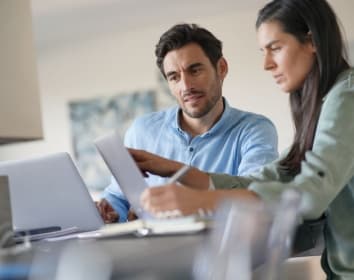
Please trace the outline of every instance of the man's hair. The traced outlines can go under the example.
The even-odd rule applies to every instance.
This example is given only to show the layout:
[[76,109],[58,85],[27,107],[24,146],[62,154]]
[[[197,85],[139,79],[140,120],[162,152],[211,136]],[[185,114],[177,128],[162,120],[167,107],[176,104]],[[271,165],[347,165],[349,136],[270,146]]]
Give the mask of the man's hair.
[[348,68],[347,58],[345,45],[338,22],[337,18],[333,10],[326,0],[273,0],[259,11],[256,26],[257,30],[262,23],[272,22],[276,22],[280,24],[285,32],[294,36],[301,43],[305,43],[310,38],[316,50],[316,61],[302,88],[299,90],[290,94],[290,105],[295,126],[295,132],[294,141],[288,154],[279,164],[288,171],[299,172],[301,162],[305,157],[305,152],[312,149],[314,138],[323,98],[328,92],[335,82],[339,73]]
[[168,52],[181,48],[186,45],[191,43],[195,43],[199,45],[209,59],[212,65],[216,68],[217,63],[222,56],[222,42],[215,37],[211,32],[205,29],[200,27],[196,24],[177,24],[164,33],[160,38],[158,43],[155,48],[156,62],[160,70],[164,77],[166,77],[164,72],[163,63],[164,59]]

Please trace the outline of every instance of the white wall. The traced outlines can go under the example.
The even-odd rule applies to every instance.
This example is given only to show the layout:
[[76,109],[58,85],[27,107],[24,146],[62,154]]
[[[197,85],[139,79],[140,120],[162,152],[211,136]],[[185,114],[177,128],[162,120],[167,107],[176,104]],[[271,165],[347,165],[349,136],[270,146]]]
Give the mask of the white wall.
[[[43,122],[45,137],[43,141],[2,146],[0,150],[0,160],[20,158],[41,154],[60,151],[72,151],[68,109],[67,104],[69,100],[87,98],[100,95],[108,95],[118,92],[127,92],[142,89],[153,88],[157,86],[157,72],[153,53],[155,45],[159,37],[167,28],[176,23],[175,19],[158,24],[125,30],[121,28],[115,32],[114,28],[107,32],[83,39],[78,36],[70,41],[56,43],[45,49],[38,48],[38,63],[42,104]],[[180,21],[195,22],[209,29],[224,42],[224,54],[228,61],[230,70],[224,86],[224,94],[232,105],[239,108],[264,114],[274,122],[278,130],[280,151],[291,142],[293,130],[288,109],[287,95],[279,91],[269,75],[262,70],[262,57],[257,45],[254,28],[256,12],[253,8],[248,10],[226,12],[210,16],[186,16],[180,15]],[[354,51],[354,19],[351,12],[354,8],[354,1],[342,0],[332,0],[333,5],[346,30],[347,37],[351,44],[352,54]]]

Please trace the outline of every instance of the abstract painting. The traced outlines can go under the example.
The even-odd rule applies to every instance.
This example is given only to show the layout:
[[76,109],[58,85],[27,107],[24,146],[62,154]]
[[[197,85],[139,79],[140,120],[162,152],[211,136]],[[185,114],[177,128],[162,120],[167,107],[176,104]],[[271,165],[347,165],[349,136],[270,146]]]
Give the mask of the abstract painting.
[[118,130],[123,138],[125,132],[135,118],[140,115],[156,110],[156,92],[152,90],[145,91],[128,93],[129,94],[118,94],[107,97],[99,97],[85,100],[69,102],[70,117],[73,148],[77,165],[84,180],[89,189],[98,191],[101,190],[110,183],[110,173],[94,146],[93,141],[97,138],[106,134],[114,130]]

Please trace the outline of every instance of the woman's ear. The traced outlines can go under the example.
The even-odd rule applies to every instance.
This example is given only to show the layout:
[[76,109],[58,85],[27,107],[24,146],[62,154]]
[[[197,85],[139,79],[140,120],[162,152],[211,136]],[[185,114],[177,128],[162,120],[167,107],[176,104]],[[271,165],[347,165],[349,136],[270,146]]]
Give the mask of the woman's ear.
[[307,43],[309,44],[309,48],[310,47],[312,52],[315,53],[317,52],[315,45],[313,41],[312,33],[310,30],[307,34]]
[[228,65],[226,59],[223,57],[221,57],[217,63],[217,71],[219,76],[222,81],[223,81],[226,76],[228,72]]

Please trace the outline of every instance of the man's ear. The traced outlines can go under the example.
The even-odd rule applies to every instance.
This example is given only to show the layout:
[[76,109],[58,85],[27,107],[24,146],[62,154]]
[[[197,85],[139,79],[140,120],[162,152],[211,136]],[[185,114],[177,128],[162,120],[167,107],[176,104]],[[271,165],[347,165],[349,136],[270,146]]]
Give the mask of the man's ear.
[[221,80],[225,80],[224,79],[226,76],[228,72],[228,65],[226,59],[223,57],[221,57],[217,63],[217,71],[219,76]]

